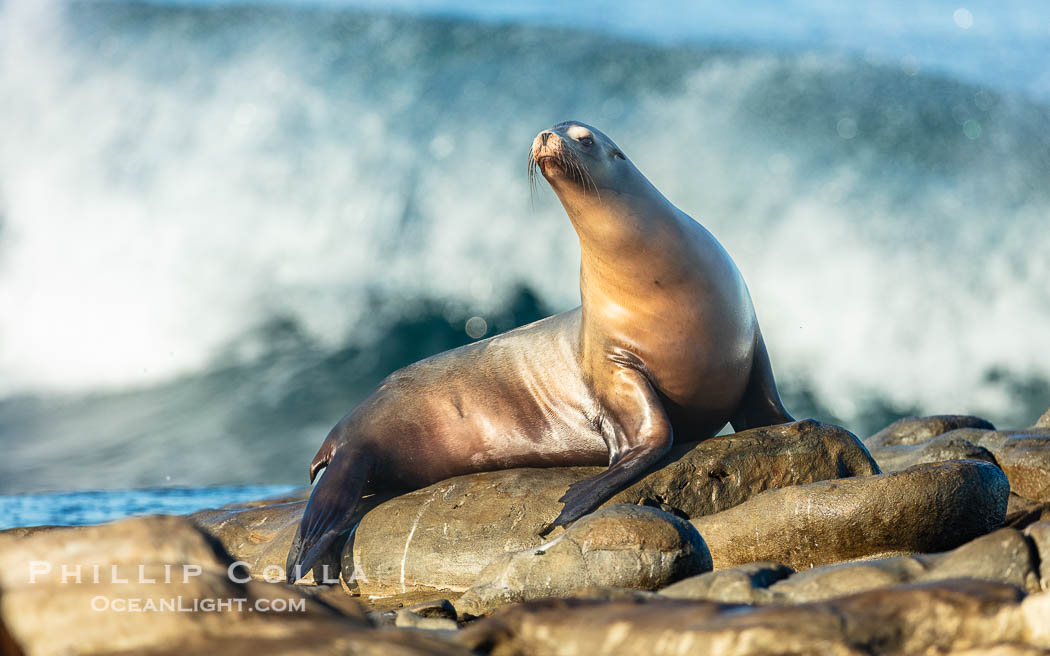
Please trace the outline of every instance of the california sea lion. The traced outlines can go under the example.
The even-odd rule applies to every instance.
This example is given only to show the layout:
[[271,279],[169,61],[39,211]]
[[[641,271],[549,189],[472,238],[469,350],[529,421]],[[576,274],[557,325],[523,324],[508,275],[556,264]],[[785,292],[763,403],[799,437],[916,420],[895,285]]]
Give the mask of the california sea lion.
[[687,440],[707,439],[730,421],[736,431],[793,420],[782,405],[747,287],[730,257],[711,233],[667,200],[606,135],[582,123],[564,122],[536,136],[530,154],[530,178],[537,168],[556,192],[577,232],[581,249],[581,307],[432,357],[394,372],[332,429],[310,466],[310,478],[328,467],[311,496],[288,557],[288,576],[293,579],[309,569],[348,525],[364,489],[417,489],[456,475],[511,467],[609,464],[605,472],[574,484],[561,499],[564,508],[550,527],[567,524],[594,509],[668,452],[674,435]]

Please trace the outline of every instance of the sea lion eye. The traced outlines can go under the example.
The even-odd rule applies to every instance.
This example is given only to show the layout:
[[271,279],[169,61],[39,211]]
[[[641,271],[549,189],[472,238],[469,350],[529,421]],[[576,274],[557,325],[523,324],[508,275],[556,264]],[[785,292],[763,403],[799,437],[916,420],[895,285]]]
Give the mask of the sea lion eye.
[[579,138],[579,142],[585,146],[592,146],[594,142],[592,138],[587,136]]

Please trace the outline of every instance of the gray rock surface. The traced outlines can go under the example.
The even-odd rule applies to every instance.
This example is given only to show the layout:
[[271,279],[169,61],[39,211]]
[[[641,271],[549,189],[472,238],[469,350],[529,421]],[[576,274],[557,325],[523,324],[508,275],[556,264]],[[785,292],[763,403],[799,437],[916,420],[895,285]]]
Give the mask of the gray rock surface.
[[965,460],[921,465],[896,473],[821,482],[767,491],[727,511],[692,520],[711,551],[715,569],[723,569],[760,561],[780,562],[797,569],[861,558],[945,551],[998,528],[1003,525],[1009,492],[1009,484],[1001,469],[982,461]]
[[454,605],[461,616],[479,616],[500,605],[537,598],[570,596],[598,585],[654,591],[675,581],[711,569],[711,559],[704,542],[688,522],[657,509],[631,505],[617,505],[601,509],[575,522],[568,530],[545,545],[499,556],[482,571],[476,582]]
[[823,602],[742,610],[739,606],[677,600],[644,603],[549,600],[509,607],[464,629],[457,638],[463,645],[493,654],[558,654],[596,656],[628,654],[723,656],[761,656],[779,654],[824,654],[857,656],[863,654],[946,654],[961,650],[1002,646],[1050,648],[1050,592],[1032,595],[1022,601],[1020,590],[1007,585],[980,581],[956,580],[928,584],[908,585],[870,591]]
[[[572,483],[603,470],[595,467],[516,469],[460,476],[389,500],[365,515],[343,554],[342,571],[347,587],[366,596],[405,593],[414,589],[447,589],[461,592],[472,585],[483,568],[499,555],[542,545],[541,530],[558,515],[561,505],[558,500]],[[703,442],[677,445],[658,467],[612,499],[605,506],[627,503],[658,507],[683,517],[694,517],[731,508],[763,490],[809,482],[878,472],[877,465],[857,439],[844,429],[808,420],[712,438]]]

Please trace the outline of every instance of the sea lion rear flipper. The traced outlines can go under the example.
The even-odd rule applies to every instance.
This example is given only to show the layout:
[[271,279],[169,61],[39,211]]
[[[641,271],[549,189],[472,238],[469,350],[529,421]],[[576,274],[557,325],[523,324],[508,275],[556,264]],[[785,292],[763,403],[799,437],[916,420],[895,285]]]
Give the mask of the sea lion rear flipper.
[[615,426],[606,438],[610,446],[610,466],[604,473],[573,483],[559,500],[565,504],[558,517],[539,533],[544,537],[557,526],[569,524],[595,509],[665,455],[670,448],[673,440],[672,427],[660,400],[645,374],[637,368],[640,364],[633,361],[616,370],[609,387],[612,392],[609,396],[615,405],[606,402],[605,411]]
[[758,332],[749,380],[743,397],[731,420],[734,431],[738,432],[748,429],[796,421],[784,407],[778,392],[766,346],[760,332]]
[[328,549],[339,534],[348,529],[368,478],[369,459],[357,451],[345,448],[335,452],[327,464],[327,468],[311,494],[299,527],[290,549],[286,564],[286,577],[289,582],[294,582],[306,574]]

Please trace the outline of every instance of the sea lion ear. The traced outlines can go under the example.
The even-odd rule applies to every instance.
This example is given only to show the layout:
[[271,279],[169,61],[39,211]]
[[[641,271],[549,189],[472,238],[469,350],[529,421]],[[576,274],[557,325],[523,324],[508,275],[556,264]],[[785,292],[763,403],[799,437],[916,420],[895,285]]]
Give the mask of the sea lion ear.
[[624,154],[620,151],[614,149],[612,152],[612,156],[616,158],[618,158],[622,160],[626,160],[626,158]]

